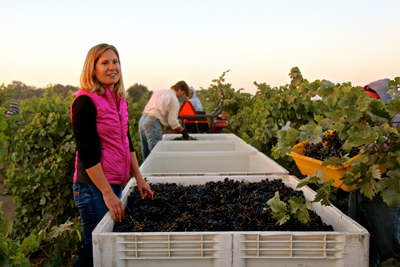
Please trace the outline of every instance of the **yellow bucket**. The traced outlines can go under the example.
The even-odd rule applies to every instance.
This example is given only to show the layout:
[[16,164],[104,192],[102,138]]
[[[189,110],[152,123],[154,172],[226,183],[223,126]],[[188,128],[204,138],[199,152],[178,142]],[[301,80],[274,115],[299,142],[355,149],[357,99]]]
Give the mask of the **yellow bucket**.
[[350,192],[356,189],[356,186],[350,186],[344,185],[340,178],[342,178],[344,172],[352,169],[351,162],[359,157],[361,155],[358,155],[350,159],[348,162],[344,163],[342,168],[339,168],[331,166],[321,166],[323,162],[319,160],[304,156],[304,144],[308,142],[305,141],[298,144],[293,147],[291,153],[287,153],[287,155],[293,157],[300,171],[303,175],[307,175],[311,176],[317,171],[321,170],[324,174],[323,181],[328,181],[334,179],[335,181],[332,186],[339,187],[348,192]]

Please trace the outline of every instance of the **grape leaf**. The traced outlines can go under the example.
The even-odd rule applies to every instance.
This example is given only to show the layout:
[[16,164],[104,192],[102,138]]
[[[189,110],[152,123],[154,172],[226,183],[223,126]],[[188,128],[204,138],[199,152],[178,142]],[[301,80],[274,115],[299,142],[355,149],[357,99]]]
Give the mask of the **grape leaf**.
[[14,221],[9,218],[5,219],[0,218],[0,220],[4,220],[2,221],[0,221],[0,234],[1,232],[4,236],[5,237],[9,236],[12,232],[13,222]]
[[289,209],[292,214],[294,214],[294,218],[300,221],[301,223],[306,224],[310,221],[310,217],[307,209],[311,210],[312,206],[311,202],[301,197],[291,197],[289,201]]
[[337,157],[329,157],[329,158],[324,160],[321,166],[327,166],[331,165],[331,166],[339,168],[343,167],[343,163],[347,162],[348,160],[348,158],[344,157],[341,158]]
[[370,172],[372,177],[375,179],[381,179],[381,174],[382,174],[380,170],[378,165],[374,164],[369,167],[369,172]]
[[287,211],[287,206],[285,202],[281,201],[279,196],[279,192],[277,190],[274,197],[267,201],[267,203],[270,207],[272,211],[272,218],[278,221],[276,223],[281,225],[283,224],[288,220],[290,219],[290,215],[287,214],[288,210]]
[[[302,182],[298,184],[297,188],[301,187],[308,184],[312,182],[322,184],[323,186],[317,190],[317,193],[314,200],[311,202],[320,202],[321,200],[321,204],[324,205],[328,206],[330,205],[329,198],[329,192],[331,191],[331,187],[334,182],[336,182],[332,179],[326,182],[320,178],[316,176],[311,176],[313,177],[308,177],[300,181]],[[323,177],[323,172],[319,171],[317,175]],[[304,182],[302,181],[305,180]]]
[[324,176],[323,171],[319,170],[321,171],[316,171],[312,177],[308,176],[305,178],[299,181],[299,183],[297,186],[297,188],[300,188],[309,184],[316,184],[314,183],[323,184],[324,182],[324,180],[322,179]]
[[320,89],[319,94],[320,92],[322,97],[329,95],[333,92],[335,85],[335,84],[329,81],[325,80],[323,80],[320,85]]
[[390,117],[386,107],[386,104],[382,101],[376,99],[372,99],[370,104],[369,106],[369,110],[366,111],[369,116],[370,114],[372,122],[387,122],[388,124]]
[[24,240],[20,247],[21,251],[24,251],[26,255],[27,254],[31,252],[36,251],[39,247],[40,244],[39,244],[37,240],[37,236],[36,235],[32,235],[24,239]]
[[357,106],[358,110],[362,111],[362,112],[366,111],[369,105],[370,98],[367,94],[363,94],[359,96],[355,104]]
[[6,121],[2,121],[0,125],[0,130],[3,131],[7,128],[8,125]]
[[366,175],[363,175],[361,180],[358,182],[357,187],[363,195],[371,199],[372,199],[375,194],[374,189],[373,181],[372,177],[368,176],[368,174],[364,174]]
[[306,224],[310,221],[310,218],[309,213],[304,204],[294,215],[294,218],[300,221],[301,223]]
[[290,215],[289,214],[281,213],[276,213],[272,212],[272,216],[271,217],[276,220],[277,220],[277,223],[276,224],[282,225],[287,222],[290,218]]
[[376,138],[375,139],[372,131],[371,133],[371,129],[369,126],[365,126],[355,125],[348,132],[349,136],[344,145],[344,149],[348,150],[349,152],[349,148],[356,147],[372,143],[374,142]]
[[267,201],[267,204],[272,208],[270,209],[274,212],[286,212],[287,210],[286,203],[280,200],[279,194],[278,190],[275,194],[274,197]]
[[386,203],[387,203],[389,207],[393,207],[397,205],[400,205],[400,179],[399,181],[400,169],[395,169],[397,170],[391,170],[387,172],[387,174],[388,178],[382,178],[378,183],[378,187],[381,191],[381,196]]
[[320,202],[321,200],[321,204],[326,206],[330,206],[329,195],[329,193],[325,190],[322,187],[315,192],[317,193],[313,202]]
[[297,212],[297,210],[301,209],[301,208],[304,204],[304,198],[296,197],[291,197],[289,201],[289,211],[293,214]]
[[358,119],[358,118],[362,117],[362,114],[364,114],[355,107],[357,106],[354,106],[354,101],[351,106],[347,107],[345,110],[345,114],[348,120],[353,121],[357,121]]
[[317,126],[314,130],[311,136],[309,137],[308,142],[314,144],[318,143],[322,141],[322,139],[320,135],[322,132],[322,128],[321,126]]
[[332,191],[331,190],[332,184],[336,181],[333,179],[330,180],[323,183],[323,188],[328,192]]

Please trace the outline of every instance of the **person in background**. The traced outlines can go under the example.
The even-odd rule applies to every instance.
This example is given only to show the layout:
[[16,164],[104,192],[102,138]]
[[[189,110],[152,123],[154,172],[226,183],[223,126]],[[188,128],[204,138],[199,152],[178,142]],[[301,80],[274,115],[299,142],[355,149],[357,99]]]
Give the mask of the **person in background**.
[[11,102],[10,105],[10,109],[6,112],[6,116],[10,116],[19,114],[19,104],[16,102]]
[[196,96],[196,92],[194,88],[191,85],[189,89],[189,94],[188,98],[191,103],[193,106],[196,112],[203,112],[203,108],[199,98]]
[[[370,260],[374,261],[377,264],[381,263],[387,259],[394,258],[400,261],[400,206],[397,206],[390,208],[388,206],[379,195],[375,196],[372,200],[361,194],[359,190],[355,190],[349,194],[349,216],[367,229],[370,234]],[[389,79],[382,79],[370,83],[364,87],[366,93],[375,98],[380,99],[386,104],[394,97],[387,93]],[[392,122],[392,127],[397,128],[400,124],[400,115],[396,115]]]
[[144,160],[147,158],[151,151],[162,138],[162,126],[169,127],[176,132],[181,133],[184,138],[188,140],[189,136],[187,130],[182,127],[179,122],[178,117],[180,106],[178,98],[189,95],[189,88],[185,81],[179,81],[169,89],[155,91],[152,95],[149,101],[145,107],[141,118],[139,122],[139,131],[142,155]]
[[92,232],[109,209],[113,218],[120,222],[124,214],[124,207],[120,200],[123,187],[127,182],[131,172],[135,178],[140,195],[143,199],[147,197],[153,200],[153,193],[150,187],[144,180],[140,172],[135,153],[128,130],[128,113],[118,51],[114,46],[106,44],[100,44],[91,48],[86,57],[80,79],[80,90],[76,96],[71,108],[71,121],[77,150],[75,164],[75,170],[73,180],[73,196],[80,213],[83,232],[83,247],[73,266],[93,266]]
[[[16,102],[11,102],[10,105],[10,109],[6,112],[5,116],[7,117],[8,116],[18,115],[19,113],[19,104]],[[18,126],[19,124],[19,120],[16,120],[15,122]]]

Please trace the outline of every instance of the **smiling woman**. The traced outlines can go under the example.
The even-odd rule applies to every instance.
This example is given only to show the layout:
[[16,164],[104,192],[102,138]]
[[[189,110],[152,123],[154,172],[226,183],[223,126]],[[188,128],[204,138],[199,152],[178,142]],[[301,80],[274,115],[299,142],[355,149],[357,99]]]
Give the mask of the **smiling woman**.
[[90,49],[87,55],[80,78],[81,90],[89,92],[97,92],[98,95],[103,95],[105,92],[105,88],[109,88],[110,90],[123,97],[125,97],[125,89],[121,70],[119,53],[114,46],[106,44],[100,44]]
[[141,197],[153,199],[153,193],[141,175],[133,146],[129,134],[128,113],[118,51],[115,47],[107,44],[100,44],[90,49],[87,55],[81,75],[81,87],[79,92],[75,97],[71,110],[71,120],[77,149],[73,182],[73,190],[74,200],[79,210],[81,217],[84,241],[84,245],[73,266],[93,266],[92,232],[109,209],[115,221],[120,221],[124,214],[124,207],[119,199],[122,192],[122,187],[128,182],[131,172],[135,178]]
[[104,87],[109,87],[112,92],[114,88],[114,85],[119,81],[120,77],[120,68],[119,59],[116,53],[111,49],[104,52],[98,60],[95,66],[95,76],[99,82]]

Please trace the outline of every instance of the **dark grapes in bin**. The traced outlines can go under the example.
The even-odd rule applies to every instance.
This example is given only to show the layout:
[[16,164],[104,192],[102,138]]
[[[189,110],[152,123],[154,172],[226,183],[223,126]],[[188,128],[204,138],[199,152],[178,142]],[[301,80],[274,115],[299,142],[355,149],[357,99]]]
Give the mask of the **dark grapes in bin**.
[[136,187],[128,197],[127,206],[125,210],[125,216],[121,222],[116,222],[114,232],[158,232],[221,231],[333,231],[332,226],[324,224],[319,216],[313,211],[309,211],[311,220],[308,224],[303,224],[292,217],[289,221],[282,225],[277,225],[271,214],[267,201],[275,196],[275,191],[279,191],[280,199],[287,203],[291,196],[304,197],[303,192],[285,186],[281,179],[270,181],[266,179],[259,182],[236,181],[227,178],[223,181],[209,182],[203,185],[190,185],[186,186],[170,183],[151,184],[152,189],[155,193],[154,200],[141,199]]

